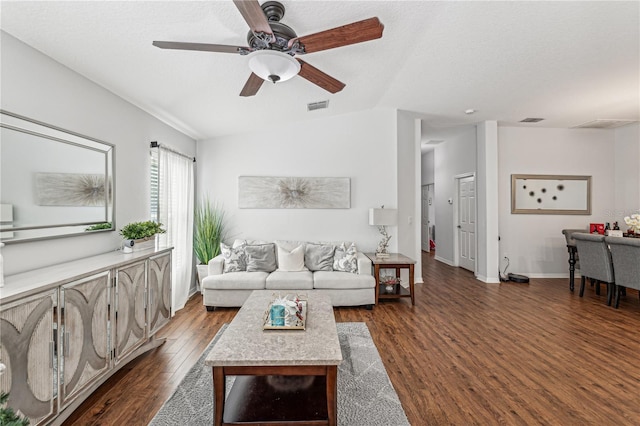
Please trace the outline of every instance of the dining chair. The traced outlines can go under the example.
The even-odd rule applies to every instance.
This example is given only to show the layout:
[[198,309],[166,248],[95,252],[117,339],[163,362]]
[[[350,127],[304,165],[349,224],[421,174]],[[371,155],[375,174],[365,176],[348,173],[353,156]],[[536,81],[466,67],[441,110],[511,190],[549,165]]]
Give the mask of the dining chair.
[[584,233],[589,232],[585,229],[563,229],[562,232],[565,236],[567,248],[569,255],[569,283],[570,291],[574,291],[574,283],[575,271],[580,269],[579,255],[577,249],[576,245],[575,240],[572,235],[579,232]]
[[640,239],[636,238],[612,237],[606,237],[605,240],[609,246],[615,272],[617,289],[614,307],[618,309],[620,296],[624,288],[632,288],[640,291]]
[[580,253],[581,265],[581,278],[580,297],[583,297],[586,277],[602,282],[607,284],[607,305],[610,306],[615,289],[615,283],[614,268],[611,259],[611,254],[607,245],[604,235],[584,233],[573,233],[572,235],[575,240],[578,252]]

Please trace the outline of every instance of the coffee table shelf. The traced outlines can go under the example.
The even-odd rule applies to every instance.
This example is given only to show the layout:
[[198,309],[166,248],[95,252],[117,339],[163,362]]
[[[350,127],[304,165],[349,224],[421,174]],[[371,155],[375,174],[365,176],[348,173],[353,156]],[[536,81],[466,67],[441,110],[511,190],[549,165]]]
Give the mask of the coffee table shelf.
[[[284,387],[286,379],[292,379],[288,387],[294,390],[287,390],[283,387],[276,391],[267,381],[276,376],[237,376],[225,404],[224,423],[281,422],[318,422],[318,424],[326,424],[328,417],[326,395],[326,379],[322,376],[279,376],[275,379]],[[314,381],[304,389],[296,389],[296,383],[304,383],[308,377]]]

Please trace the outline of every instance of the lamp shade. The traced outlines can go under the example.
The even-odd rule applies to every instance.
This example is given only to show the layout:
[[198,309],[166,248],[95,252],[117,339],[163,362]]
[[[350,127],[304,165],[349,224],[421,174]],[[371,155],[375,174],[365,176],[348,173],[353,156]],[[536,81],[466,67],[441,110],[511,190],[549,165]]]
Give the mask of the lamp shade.
[[379,208],[371,208],[369,211],[369,224],[372,225],[378,226],[397,225],[397,209]]
[[299,73],[301,66],[299,62],[290,55],[282,52],[270,50],[259,50],[248,54],[249,60],[248,65],[252,72],[264,80],[274,82],[282,82],[290,79]]

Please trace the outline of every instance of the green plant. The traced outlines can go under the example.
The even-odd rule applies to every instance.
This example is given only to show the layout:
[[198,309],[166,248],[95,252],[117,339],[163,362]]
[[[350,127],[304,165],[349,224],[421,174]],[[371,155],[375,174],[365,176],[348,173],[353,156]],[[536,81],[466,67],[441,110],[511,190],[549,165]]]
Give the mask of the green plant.
[[197,259],[203,264],[207,264],[209,261],[220,253],[220,243],[224,240],[226,231],[224,221],[225,215],[224,210],[216,204],[212,204],[207,197],[196,208],[194,220],[194,249]]
[[141,239],[153,236],[159,233],[163,233],[167,232],[162,228],[163,224],[151,221],[146,221],[144,222],[135,222],[125,225],[120,231],[120,235],[129,240],[129,239],[134,240]]
[[86,228],[85,231],[94,231],[99,230],[112,229],[112,223],[110,222],[106,222],[104,223],[100,223],[92,225]]
[[29,425],[29,420],[26,418],[24,418],[14,412],[12,408],[6,406],[9,394],[4,392],[0,394],[0,426],[25,426]]

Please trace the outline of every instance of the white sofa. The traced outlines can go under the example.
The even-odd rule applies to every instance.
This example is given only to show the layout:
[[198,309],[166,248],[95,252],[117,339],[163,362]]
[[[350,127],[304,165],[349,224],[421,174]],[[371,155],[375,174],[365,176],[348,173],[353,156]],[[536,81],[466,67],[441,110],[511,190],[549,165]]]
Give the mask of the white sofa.
[[[208,276],[201,281],[201,289],[203,296],[203,303],[209,311],[213,311],[216,307],[241,307],[253,290],[273,290],[275,294],[285,295],[295,293],[304,294],[305,290],[320,290],[329,295],[334,306],[364,306],[371,310],[375,302],[375,280],[372,274],[372,264],[369,258],[358,251],[357,256],[357,273],[328,270],[311,271],[307,269],[300,271],[288,271],[276,270],[272,272],[253,271],[229,272],[223,273],[224,267],[224,258],[221,254],[210,261],[208,265]],[[348,245],[352,242],[339,242],[317,243],[294,241],[275,241],[276,246],[289,251],[301,245],[312,244],[329,244],[338,247],[343,243]],[[250,245],[266,243],[261,241],[243,241]],[[237,246],[240,240],[236,240],[233,246]]]

